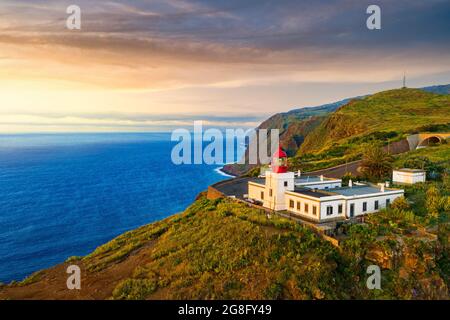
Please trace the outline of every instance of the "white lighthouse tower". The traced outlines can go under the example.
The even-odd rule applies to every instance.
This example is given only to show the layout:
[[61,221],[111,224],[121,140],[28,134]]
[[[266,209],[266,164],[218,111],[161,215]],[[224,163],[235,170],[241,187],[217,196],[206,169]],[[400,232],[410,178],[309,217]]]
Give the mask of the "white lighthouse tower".
[[294,191],[294,172],[287,172],[287,154],[279,147],[272,157],[271,171],[266,172],[265,190],[265,194],[263,206],[277,211],[282,210],[286,210],[285,191]]

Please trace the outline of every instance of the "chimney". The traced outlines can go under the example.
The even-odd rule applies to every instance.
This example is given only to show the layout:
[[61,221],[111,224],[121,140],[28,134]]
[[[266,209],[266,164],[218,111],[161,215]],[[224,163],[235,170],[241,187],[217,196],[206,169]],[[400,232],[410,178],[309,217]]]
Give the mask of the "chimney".
[[389,181],[388,180],[387,182],[386,180],[385,185],[388,189],[390,185]]
[[320,180],[323,181],[324,181],[324,176],[322,175],[320,175]]
[[353,187],[353,183],[352,179],[349,179],[348,185],[349,187]]
[[385,192],[385,184],[381,184],[381,192]]
[[300,177],[301,175],[301,170],[298,170],[297,176]]

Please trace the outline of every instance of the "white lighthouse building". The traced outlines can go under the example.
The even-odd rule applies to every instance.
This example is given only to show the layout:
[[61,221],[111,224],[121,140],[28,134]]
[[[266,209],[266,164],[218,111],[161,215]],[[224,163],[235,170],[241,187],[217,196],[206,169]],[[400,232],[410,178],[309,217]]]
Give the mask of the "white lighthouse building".
[[375,186],[368,184],[350,182],[348,187],[342,187],[341,179],[328,178],[321,176],[303,176],[287,171],[287,155],[280,147],[273,157],[271,166],[272,170],[265,173],[265,180],[257,179],[248,182],[248,198],[261,204],[265,207],[277,211],[288,211],[300,217],[317,222],[336,220],[342,220],[378,211],[391,203],[398,197],[403,196],[405,190],[388,188],[384,185]]

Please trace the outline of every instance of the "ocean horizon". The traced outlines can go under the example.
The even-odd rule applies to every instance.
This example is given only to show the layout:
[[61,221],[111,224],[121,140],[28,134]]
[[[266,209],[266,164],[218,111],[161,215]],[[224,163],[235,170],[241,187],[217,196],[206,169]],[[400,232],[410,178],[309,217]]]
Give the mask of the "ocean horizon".
[[172,148],[177,142],[170,141],[170,133],[82,133],[0,134],[0,282],[20,281],[34,272],[65,261],[68,257],[86,255],[102,244],[125,232],[183,211],[195,198],[211,184],[226,179],[230,176],[220,171],[222,164],[212,165],[174,165],[170,157]]

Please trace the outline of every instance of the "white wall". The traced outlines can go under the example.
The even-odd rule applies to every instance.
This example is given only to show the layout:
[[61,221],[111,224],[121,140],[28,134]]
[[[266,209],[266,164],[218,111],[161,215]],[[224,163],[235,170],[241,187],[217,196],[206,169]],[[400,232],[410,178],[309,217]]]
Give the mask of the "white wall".
[[[286,206],[286,210],[294,213],[300,216],[303,216],[311,219],[320,220],[320,203],[319,201],[295,195],[286,194],[285,197]],[[290,200],[294,201],[294,208],[290,208]],[[308,212],[305,211],[305,204],[309,205],[308,206]],[[316,215],[313,214],[314,206],[316,207]],[[300,209],[297,208],[298,201],[300,204]]]
[[425,182],[426,178],[426,173],[424,172],[405,172],[393,170],[393,182],[401,183],[412,184],[420,182]]
[[[248,185],[248,196],[251,200],[252,199],[260,201],[264,201],[263,200],[261,197],[261,192],[265,192],[265,186],[256,184],[249,182]],[[264,197],[265,199],[265,194]]]
[[[403,194],[387,194],[383,195],[361,198],[348,199],[346,202],[346,216],[350,218],[350,206],[352,203],[355,205],[354,216],[360,216],[365,214],[370,213],[376,212],[386,207],[386,199],[390,199],[390,204],[392,204],[395,199],[399,197],[403,196]],[[363,212],[363,204],[365,201],[367,204],[367,210]],[[379,205],[378,209],[375,209],[375,203],[378,199]]]
[[[294,184],[294,172],[280,173],[267,172],[266,179],[265,188],[265,192],[264,207],[270,208],[274,210],[286,210],[285,193],[287,191],[293,191],[295,187]],[[269,191],[272,190],[272,192]]]
[[[347,202],[343,199],[338,199],[340,200],[327,201],[321,202],[321,220],[334,219],[340,217],[345,217],[345,208],[346,210],[345,202]],[[327,207],[330,206],[333,208],[333,212],[331,215],[327,215]],[[342,213],[338,213],[338,207],[341,203],[342,207]]]

